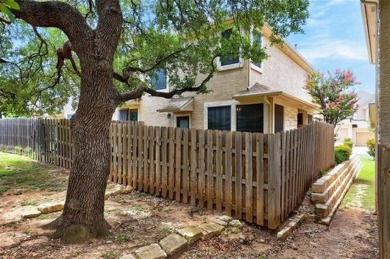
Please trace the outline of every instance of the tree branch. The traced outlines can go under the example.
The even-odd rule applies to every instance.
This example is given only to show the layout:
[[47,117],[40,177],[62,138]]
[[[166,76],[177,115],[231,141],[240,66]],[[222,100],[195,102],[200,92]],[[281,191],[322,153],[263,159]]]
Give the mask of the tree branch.
[[[97,13],[99,17],[98,24],[96,29],[98,54],[99,57],[111,57],[116,51],[119,40],[122,30],[122,25],[123,21],[121,9],[119,4],[119,0],[96,0],[96,5]],[[113,62],[110,59],[109,62]]]
[[114,72],[114,79],[115,79],[123,83],[127,84],[130,77],[131,72],[139,72],[144,74],[153,70],[160,66],[165,62],[172,58],[176,57],[178,54],[187,50],[193,46],[189,45],[184,48],[182,48],[165,56],[158,59],[153,66],[150,67],[145,69],[138,67],[134,67],[128,66],[123,69],[123,71],[122,75],[118,74],[119,73]]
[[[78,10],[67,3],[55,1],[40,2],[25,0],[19,0],[17,1],[20,6],[20,10],[11,9],[16,18],[22,19],[33,26],[40,27],[53,27],[61,29],[68,37],[73,44],[77,53],[83,50],[83,45],[86,40],[93,37],[93,32],[86,22],[84,18]],[[81,38],[85,40],[75,40]]]
[[23,78],[23,73],[21,67],[16,63],[8,61],[2,58],[0,58],[0,63],[13,65],[14,66],[19,70],[19,75],[21,82]]
[[134,99],[141,98],[144,92],[148,93],[152,96],[167,98],[167,99],[171,98],[176,95],[180,95],[185,92],[198,92],[206,88],[206,84],[210,81],[214,74],[216,70],[215,66],[214,65],[214,61],[217,56],[216,56],[212,59],[211,64],[211,70],[207,76],[205,78],[197,87],[193,87],[185,88],[175,89],[169,92],[161,92],[153,89],[149,87],[141,86],[136,89],[132,91],[121,94],[118,94],[116,101],[119,103]]
[[7,20],[2,18],[1,16],[0,18],[0,22],[8,24],[11,24],[11,22]]

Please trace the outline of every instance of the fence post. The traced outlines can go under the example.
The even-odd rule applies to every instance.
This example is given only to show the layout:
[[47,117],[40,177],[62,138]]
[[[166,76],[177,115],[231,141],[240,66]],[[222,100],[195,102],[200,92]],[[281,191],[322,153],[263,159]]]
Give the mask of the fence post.
[[281,221],[281,137],[280,133],[272,134],[267,135],[268,139],[268,228],[272,229],[276,229],[280,225]]
[[378,171],[377,173],[378,205],[378,232],[379,236],[380,252],[381,258],[388,258],[390,255],[390,221],[388,215],[390,215],[390,208],[388,200],[390,199],[390,190],[389,186],[390,180],[390,149],[382,145],[378,144],[377,156],[378,156],[377,160],[378,164],[377,167]]

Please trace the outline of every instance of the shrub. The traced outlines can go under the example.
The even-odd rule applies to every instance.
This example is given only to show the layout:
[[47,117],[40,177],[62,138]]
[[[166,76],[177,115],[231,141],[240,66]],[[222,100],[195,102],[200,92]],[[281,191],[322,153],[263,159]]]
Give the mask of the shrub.
[[343,145],[349,146],[352,150],[353,147],[353,143],[351,139],[349,138],[345,138],[347,139],[344,139]]
[[21,146],[17,145],[16,147],[15,145],[15,150],[16,154],[22,154],[22,152],[23,148]]
[[370,156],[375,157],[375,139],[368,139],[366,142],[366,144],[369,150],[367,152]]
[[339,164],[345,161],[349,160],[350,155],[352,154],[352,150],[349,146],[345,145],[340,145],[335,147],[335,161],[338,165]]

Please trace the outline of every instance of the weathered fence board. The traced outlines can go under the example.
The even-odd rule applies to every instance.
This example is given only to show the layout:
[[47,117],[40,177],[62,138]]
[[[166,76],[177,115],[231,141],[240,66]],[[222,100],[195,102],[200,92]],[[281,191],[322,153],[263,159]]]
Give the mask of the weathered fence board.
[[[334,164],[333,141],[333,127],[322,123],[314,123],[300,129],[274,134],[247,133],[143,126],[142,124],[122,122],[112,122],[110,129],[112,152],[110,181],[125,185],[131,185],[135,189],[211,210],[215,209],[219,212],[225,211],[229,215],[275,229],[299,205],[312,182],[316,180],[321,170],[327,169]],[[69,120],[30,119],[1,119],[0,124],[0,151],[23,153],[35,159],[71,169],[73,158],[73,148]]]

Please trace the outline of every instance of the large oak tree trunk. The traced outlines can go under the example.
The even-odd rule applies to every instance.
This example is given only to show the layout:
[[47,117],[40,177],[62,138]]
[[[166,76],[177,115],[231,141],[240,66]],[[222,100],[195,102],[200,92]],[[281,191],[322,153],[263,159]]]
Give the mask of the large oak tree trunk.
[[64,211],[61,217],[53,224],[57,229],[53,237],[59,238],[68,243],[82,242],[91,238],[105,236],[108,232],[108,225],[104,218],[104,198],[108,175],[109,175],[111,150],[109,136],[110,122],[116,106],[113,100],[112,81],[112,73],[111,69],[104,68],[97,62],[90,61],[88,67],[86,67],[82,74],[81,91],[79,105],[74,120],[71,127],[75,153],[72,168],[70,172],[68,187]]

